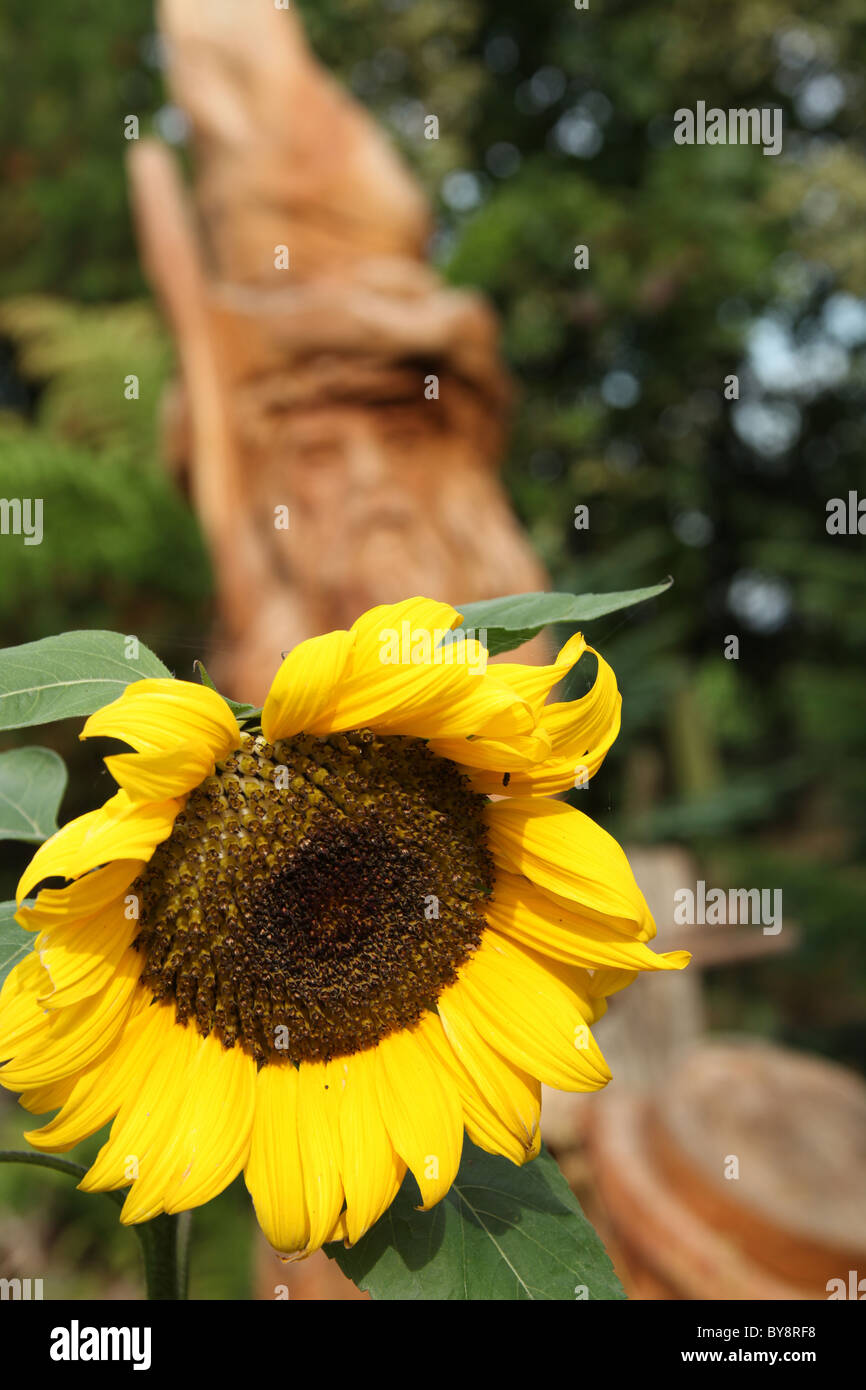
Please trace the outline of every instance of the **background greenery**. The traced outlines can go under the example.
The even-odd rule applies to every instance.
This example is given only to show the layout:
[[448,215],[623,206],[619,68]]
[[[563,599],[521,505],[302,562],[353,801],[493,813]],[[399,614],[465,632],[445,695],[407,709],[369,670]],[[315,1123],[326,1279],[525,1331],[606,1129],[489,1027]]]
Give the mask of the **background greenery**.
[[[678,840],[693,850],[708,883],[777,886],[803,934],[799,951],[769,963],[726,967],[707,976],[713,1026],[756,1030],[866,1070],[864,799],[866,772],[863,538],[826,535],[826,504],[864,481],[866,334],[866,162],[863,97],[866,14],[858,0],[628,0],[576,12],[558,0],[297,0],[318,52],[391,131],[437,205],[436,261],[454,282],[482,287],[503,316],[505,352],[522,389],[505,473],[517,508],[560,589],[601,590],[646,585],[672,573],[676,586],[658,603],[598,622],[590,635],[614,666],[624,694],[624,730],[600,780],[580,802],[626,841]],[[180,125],[165,99],[150,0],[79,0],[73,22],[58,23],[24,0],[7,0],[0,26],[5,98],[0,123],[0,496],[51,496],[45,545],[0,547],[0,623],[4,645],[83,625],[139,633],[180,674],[188,674],[210,619],[211,578],[194,520],[162,469],[156,447],[159,394],[172,357],[140,276],[125,196],[123,116],[172,136]],[[0,1203],[17,1202],[60,1273],[77,1264],[76,1293],[91,1296],[101,1274],[90,1257],[117,1220],[106,1202],[103,1231],[71,1221],[82,1201],[60,1177],[0,1171]],[[785,153],[772,159],[754,147],[675,147],[672,112],[700,100],[723,107],[767,104],[784,108]],[[194,1276],[203,1297],[245,1294],[250,1223],[233,1190],[201,1215],[205,1246]],[[39,736],[73,763],[66,817],[99,800],[104,773],[60,725]],[[222,1222],[236,1252],[230,1273],[215,1274],[206,1251]],[[132,1276],[134,1243],[116,1234],[115,1292]],[[124,401],[117,362],[145,384],[138,403]],[[0,1142],[15,1142],[20,1112],[0,1109]],[[4,897],[28,851],[4,855]],[[590,270],[574,270],[573,246],[590,246]],[[426,113],[440,117],[440,140],[422,138]],[[590,529],[574,530],[575,505],[590,506]],[[728,373],[740,377],[740,401],[723,398]],[[740,661],[723,659],[727,635],[740,637]]]

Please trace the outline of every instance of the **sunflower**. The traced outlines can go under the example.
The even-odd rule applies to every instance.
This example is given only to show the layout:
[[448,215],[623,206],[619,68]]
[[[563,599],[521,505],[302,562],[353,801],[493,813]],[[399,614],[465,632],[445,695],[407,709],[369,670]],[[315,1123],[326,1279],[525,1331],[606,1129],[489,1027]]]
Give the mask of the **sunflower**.
[[80,1185],[86,1191],[129,1188],[120,1219],[131,1224],[204,1204],[243,1171],[260,1225],[278,1252],[306,1254],[337,1238],[354,1244],[387,1209],[410,1170],[425,1210],[444,1198],[458,1171],[464,1130],[479,1147],[521,1164],[539,1153],[540,1085],[592,1092],[611,1077],[589,1027],[605,1010],[605,998],[644,970],[680,968],[688,955],[651,953],[652,919],[620,846],[585,814],[552,796],[595,773],[619,729],[620,699],[613,674],[601,657],[590,693],[571,703],[546,703],[551,690],[589,648],[578,634],[550,665],[487,664],[487,651],[475,639],[440,641],[463,621],[451,606],[419,598],[371,609],[350,628],[304,641],[283,659],[261,714],[261,734],[243,732],[226,700],[209,688],[174,679],[141,679],[88,719],[81,736],[119,739],[133,750],[104,759],[119,789],[101,808],[71,821],[38,849],[19,883],[18,902],[48,880],[17,920],[36,935],[34,950],[11,972],[0,995],[0,1079],[32,1114],[59,1113],[26,1138],[37,1150],[63,1152],[113,1121],[108,1137]]

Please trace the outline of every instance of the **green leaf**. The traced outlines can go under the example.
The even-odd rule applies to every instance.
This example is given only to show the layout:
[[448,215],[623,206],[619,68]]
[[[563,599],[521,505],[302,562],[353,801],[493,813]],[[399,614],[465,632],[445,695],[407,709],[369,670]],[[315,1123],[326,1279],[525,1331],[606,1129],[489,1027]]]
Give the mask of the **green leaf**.
[[581,625],[624,608],[630,607],[660,595],[672,586],[673,580],[669,578],[659,584],[644,588],[600,594],[573,595],[565,593],[529,593],[456,606],[464,618],[463,626],[448,636],[451,641],[469,628],[476,633],[483,629],[487,634],[486,645],[491,656],[511,650],[535,636],[546,626],[556,623]]
[[66,633],[0,651],[0,728],[13,729],[89,714],[118,697],[129,683],[147,677],[170,677],[170,673],[154,654],[136,639],[109,631],[83,631]]
[[241,703],[233,701],[224,696],[222,696],[239,723],[244,723],[259,720],[263,712],[263,707],[256,707],[246,703]]
[[[35,938],[33,934],[23,930],[13,918],[17,909],[15,901],[0,902],[0,987],[10,972],[32,949]],[[34,900],[26,900],[28,905]]]
[[40,844],[57,830],[57,813],[67,783],[67,770],[62,758],[52,750],[37,746],[15,749],[0,755],[0,838]]
[[428,1213],[416,1211],[417,1187],[408,1176],[392,1207],[351,1250],[335,1243],[324,1248],[350,1279],[377,1299],[406,1300],[613,1300],[625,1297],[599,1237],[585,1216],[553,1159],[546,1151],[523,1168],[479,1150],[466,1139],[460,1171],[448,1195]]
[[221,696],[239,722],[247,721],[262,714],[262,707],[256,707],[246,703],[236,702],[221,694],[208,674],[202,662],[197,659],[193,664],[202,684]]

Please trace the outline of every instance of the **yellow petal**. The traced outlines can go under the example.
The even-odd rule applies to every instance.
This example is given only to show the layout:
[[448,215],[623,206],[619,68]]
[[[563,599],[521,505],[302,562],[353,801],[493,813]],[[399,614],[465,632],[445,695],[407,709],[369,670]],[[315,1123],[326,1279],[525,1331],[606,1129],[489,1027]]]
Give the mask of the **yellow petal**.
[[303,1250],[308,1245],[310,1228],[307,1214],[300,1160],[298,1133],[298,1071],[292,1064],[266,1065],[257,1074],[255,1108],[250,1150],[245,1171],[245,1182],[253,1201],[258,1222],[270,1244],[279,1252],[290,1254]]
[[0,1081],[13,1089],[27,1089],[47,1084],[84,1069],[96,1060],[109,1046],[128,1018],[141,971],[141,956],[130,948],[120,960],[110,984],[98,994],[73,1005],[45,1013],[39,1028],[31,1033],[0,1071]]
[[241,1170],[248,1157],[254,1112],[256,1063],[238,1047],[225,1049],[214,1033],[200,1040],[184,1082],[184,1099],[172,1124],[170,1143],[152,1144],[141,1160],[139,1172],[124,1206],[122,1219],[126,1225],[151,1218],[163,1211],[172,1215],[211,1200],[228,1186]]
[[104,760],[115,781],[136,801],[160,801],[185,795],[212,773],[216,762],[240,745],[240,731],[236,720],[224,699],[208,687],[172,679],[149,679],[131,683],[116,700],[90,716],[79,737],[105,736],[119,739],[136,749],[136,753],[110,756]]
[[116,901],[144,868],[143,860],[118,860],[83,876],[63,889],[42,889],[32,905],[18,908],[16,919],[27,931],[38,931],[67,923],[74,919],[90,918]]
[[532,954],[487,927],[479,947],[460,971],[458,981],[440,995],[437,1006],[449,1036],[469,1024],[498,1052],[533,1077],[560,1090],[579,1091],[600,1089],[610,1078],[610,1072],[587,1026],[596,1013],[586,995],[566,986],[556,969],[547,969]]
[[183,804],[182,800],[169,800],[158,803],[136,803],[122,789],[102,807],[70,822],[39,847],[19,883],[17,893],[19,904],[36,884],[48,877],[77,878],[98,866],[117,860],[149,860],[154,850],[171,832],[175,818]]
[[625,969],[633,973],[643,970],[666,970],[683,968],[690,958],[689,953],[683,951],[659,954],[652,951],[642,942],[627,936],[613,927],[583,915],[574,907],[570,910],[566,902],[543,893],[525,878],[501,869],[497,873],[494,893],[486,908],[487,922],[503,935],[564,963],[595,970],[603,966]]
[[460,1096],[451,1074],[443,1068],[426,1036],[426,1027],[392,1033],[378,1044],[375,1050],[377,1091],[384,1120],[394,1148],[413,1173],[421,1192],[423,1210],[427,1210],[446,1195],[458,1171],[462,1149],[463,1111]]
[[109,756],[104,759],[105,764],[115,781],[132,800],[139,803],[161,802],[168,798],[181,796],[198,786],[213,773],[215,764],[205,749],[180,747],[167,753],[153,754],[122,754]]
[[311,1253],[329,1239],[343,1205],[343,1188],[340,1172],[340,1103],[342,1092],[333,1064],[301,1062],[298,1071],[298,1137],[305,1204],[310,1226],[308,1243],[304,1253]]
[[333,704],[354,644],[354,635],[342,629],[303,641],[289,652],[278,671],[265,702],[262,714],[262,732],[269,742],[287,738],[307,730],[319,716]]
[[372,1051],[360,1052],[332,1064],[338,1078],[342,1072],[343,1088],[340,1112],[341,1170],[346,1199],[346,1239],[350,1245],[356,1243],[387,1209],[398,1192],[406,1172],[406,1165],[394,1150],[380,1109],[376,1084],[376,1062]]
[[526,876],[540,888],[578,905],[583,912],[606,920],[634,938],[645,941],[654,935],[655,925],[626,858],[617,842],[583,813],[563,803],[523,797],[504,800],[487,805],[485,812],[490,848],[497,866]]
[[[0,1061],[7,1060],[32,1037],[41,1035],[47,1021],[47,1010],[38,1000],[49,981],[37,954],[34,950],[12,969],[0,989]],[[10,1085],[0,1068],[0,1084]],[[13,1085],[10,1089],[22,1089]]]
[[345,1208],[339,1215],[333,1227],[326,1237],[324,1244],[337,1241],[341,1241],[344,1245],[349,1246],[351,1243],[348,1238],[348,1233],[347,1214]]
[[[595,775],[619,732],[621,717],[621,700],[612,668],[591,647],[586,649],[597,657],[598,667],[595,681],[589,692],[579,699],[544,706],[539,715],[536,734],[546,736],[550,751],[532,765],[514,766],[509,763],[491,764],[491,771],[472,774],[472,785],[478,791],[490,795],[525,795],[546,796],[586,784]],[[507,771],[511,774],[504,784],[502,773]]]
[[140,753],[155,754],[170,752],[181,746],[202,749],[211,765],[240,744],[240,731],[236,720],[225,700],[210,688],[190,682],[166,678],[143,680],[131,683],[116,700],[91,715],[84,727],[81,737],[105,736],[122,740]]
[[537,731],[530,735],[516,735],[510,740],[494,739],[486,737],[454,739],[450,738],[430,739],[430,746],[433,752],[458,764],[469,776],[474,789],[490,795],[500,794],[503,790],[503,772],[509,772],[512,778],[519,769],[528,771],[544,764],[551,754],[550,740],[542,733]]
[[503,1155],[519,1166],[540,1151],[540,1083],[491,1049],[472,1026],[465,1020],[456,1021],[451,1017],[447,1028],[440,1018],[438,1030],[430,1029],[429,1038],[454,1076],[463,1104],[465,1128],[474,1144],[488,1152]]
[[255,1108],[257,1070],[255,1062],[239,1047],[225,1050],[214,1035],[209,1035],[200,1054],[198,1072],[191,1082],[191,1100],[181,1118],[187,1134],[181,1146],[182,1168],[167,1191],[164,1204],[166,1212],[175,1213],[206,1202],[229,1185],[245,1165],[249,1152]]
[[19,1104],[32,1115],[42,1115],[52,1110],[56,1110],[65,1104],[74,1088],[77,1077],[68,1077],[48,1085],[24,1091],[19,1097]]
[[134,1183],[147,1155],[171,1144],[184,1099],[191,1067],[203,1040],[197,1029],[177,1023],[174,1005],[157,1005],[147,1010],[147,1031],[140,1048],[145,1060],[136,1087],[128,1088],[108,1138],[79,1186],[84,1191],[115,1190]]
[[391,734],[424,737],[448,736],[457,737],[482,732],[510,734],[530,731],[534,720],[526,703],[503,683],[486,675],[487,653],[475,640],[446,653],[439,642],[461,619],[450,605],[415,597],[402,603],[379,606],[362,615],[350,630],[354,645],[329,707],[308,723],[307,732],[318,733],[365,727]]
[[512,742],[520,737],[530,735],[533,729],[534,717],[528,705],[495,678],[495,668],[490,668],[482,678],[473,672],[462,687],[442,685],[435,702],[420,715],[413,710],[408,718],[394,718],[392,729],[390,717],[383,726],[387,732],[412,734],[432,740],[442,738],[488,736]]
[[126,1097],[137,1090],[151,1063],[150,1048],[153,1036],[152,1015],[155,1011],[145,1006],[139,1008],[104,1054],[90,1067],[59,1085],[69,1088],[62,1100],[60,1112],[47,1124],[24,1135],[32,1146],[45,1152],[64,1152],[97,1131],[116,1115]]
[[88,919],[76,919],[42,930],[34,945],[48,978],[40,1000],[51,1010],[76,1003],[108,986],[122,957],[138,933],[138,921],[127,916],[124,900],[120,899]]
[[583,636],[579,633],[568,639],[560,650],[554,663],[548,665],[538,666],[515,663],[497,663],[495,669],[496,676],[532,705],[538,715],[551,689],[571,670],[587,649]]

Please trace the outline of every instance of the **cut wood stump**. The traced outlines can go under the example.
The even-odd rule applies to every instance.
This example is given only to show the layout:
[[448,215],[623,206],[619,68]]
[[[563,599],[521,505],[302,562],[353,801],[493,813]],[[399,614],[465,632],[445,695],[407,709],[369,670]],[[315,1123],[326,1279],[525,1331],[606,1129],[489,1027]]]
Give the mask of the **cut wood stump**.
[[635,1296],[695,1299],[827,1299],[830,1280],[849,1281],[849,1270],[866,1271],[866,1086],[858,1076],[827,1061],[748,1039],[699,1043],[651,1096],[621,1088],[589,1113],[588,1152],[602,1227],[607,1230],[625,1282]]

